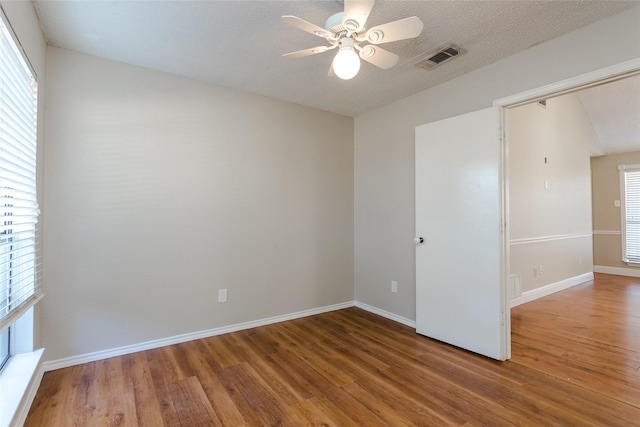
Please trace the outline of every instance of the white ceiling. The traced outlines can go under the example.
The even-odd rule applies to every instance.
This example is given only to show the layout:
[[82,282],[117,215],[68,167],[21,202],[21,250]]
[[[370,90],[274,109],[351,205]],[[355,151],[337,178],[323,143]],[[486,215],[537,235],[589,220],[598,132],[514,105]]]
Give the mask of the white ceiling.
[[[382,70],[363,62],[360,73],[351,81],[326,76],[335,51],[293,60],[281,58],[281,54],[325,44],[323,39],[284,24],[279,18],[283,15],[294,15],[323,27],[326,19],[343,8],[340,0],[276,1],[272,0],[147,1],[33,1],[47,41],[51,45],[100,57],[259,94],[282,100],[351,116],[361,114],[444,82],[611,15],[639,5],[639,1],[539,1],[529,0],[473,1],[377,0],[367,23],[372,26],[416,15],[426,24],[419,38],[385,44],[384,48],[401,56],[398,64],[390,70]],[[453,42],[468,52],[432,70],[419,68],[414,64],[433,50]],[[591,109],[592,121],[607,108]],[[609,124],[593,127],[604,134]]]
[[625,79],[583,90],[577,93],[578,97],[591,121],[592,125],[600,143],[600,147],[595,147],[592,151],[592,155],[600,155],[640,151],[640,74]]

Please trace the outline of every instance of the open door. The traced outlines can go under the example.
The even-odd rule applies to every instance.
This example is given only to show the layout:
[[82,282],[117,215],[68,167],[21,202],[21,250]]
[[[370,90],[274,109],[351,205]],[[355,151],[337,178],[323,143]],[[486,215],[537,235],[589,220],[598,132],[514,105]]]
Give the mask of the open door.
[[416,329],[418,333],[499,360],[507,358],[506,301],[503,294],[502,189],[500,171],[502,166],[498,108],[490,108],[416,127]]

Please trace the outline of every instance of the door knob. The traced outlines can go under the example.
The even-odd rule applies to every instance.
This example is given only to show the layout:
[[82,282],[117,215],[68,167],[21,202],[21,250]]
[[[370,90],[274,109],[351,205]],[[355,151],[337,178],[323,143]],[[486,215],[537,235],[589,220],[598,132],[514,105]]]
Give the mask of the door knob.
[[415,237],[414,239],[414,243],[416,244],[420,244],[424,243],[424,241],[423,237]]

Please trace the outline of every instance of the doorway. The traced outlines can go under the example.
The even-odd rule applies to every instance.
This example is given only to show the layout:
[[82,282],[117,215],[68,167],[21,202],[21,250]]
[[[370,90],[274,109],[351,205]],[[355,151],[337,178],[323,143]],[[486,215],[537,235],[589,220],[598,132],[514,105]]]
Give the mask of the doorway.
[[[511,307],[511,297],[515,292],[521,298],[523,292],[530,292],[526,297],[532,300],[549,293],[575,285],[589,279],[589,275],[588,266],[593,266],[592,251],[588,251],[591,238],[591,225],[587,230],[584,225],[590,223],[591,205],[590,185],[587,196],[589,201],[588,210],[589,218],[583,218],[580,227],[571,227],[562,233],[555,229],[538,242],[525,236],[523,228],[511,229],[510,194],[511,178],[509,168],[509,114],[517,108],[526,105],[535,108],[546,108],[545,101],[588,88],[602,85],[640,74],[640,59],[627,62],[506,98],[494,102],[494,106],[501,107],[502,136],[504,160],[503,165],[504,217],[507,224],[504,243],[506,271],[504,281],[506,288],[507,307]],[[571,264],[578,273],[573,275],[571,280],[562,280],[555,282],[556,286],[539,291],[534,279],[529,286],[522,283],[522,273],[512,270],[512,257],[519,259],[515,264],[526,258],[519,249],[513,250],[514,246],[525,245],[531,243],[539,243],[543,246],[555,245],[574,246],[573,250],[569,251],[573,260]],[[540,193],[541,200],[553,201],[553,197],[549,191],[554,181],[558,176],[551,173],[551,156],[545,156],[543,149],[534,160],[539,163],[533,166],[538,178],[534,184],[540,187],[529,190]],[[540,282],[548,270],[542,262],[528,261],[532,265],[518,267]],[[511,344],[510,337],[506,337],[508,359],[511,355]],[[510,334],[510,325],[511,317],[509,313],[506,317],[508,323],[507,334]],[[549,252],[538,248],[538,253],[548,257]],[[558,269],[553,269],[552,274],[559,274]],[[569,239],[574,241],[568,244]]]
[[[594,271],[626,275],[640,273],[621,262],[620,198],[618,164],[640,164],[640,132],[637,127],[637,119],[640,114],[640,74],[585,89],[508,109],[506,130],[509,155],[510,275],[508,286],[512,307],[592,279]],[[598,261],[594,263],[594,251],[598,256]]]
[[[493,293],[495,300],[490,314],[477,309],[475,315],[479,324],[493,318],[492,337],[500,354],[499,359],[503,360],[511,357],[510,297],[507,288],[511,274],[510,267],[511,248],[510,243],[508,146],[506,128],[507,109],[550,98],[565,93],[571,93],[586,87],[598,85],[640,72],[640,59],[627,62],[529,91],[495,101],[493,105],[493,115],[500,124],[500,140],[498,152],[494,154],[497,187],[496,208],[498,210],[497,231],[499,243],[497,289]],[[443,297],[440,291],[445,287],[433,288],[428,285],[424,272],[417,266],[416,273],[416,318],[420,319],[420,313],[427,313],[428,309],[422,303],[422,298],[419,297],[420,289],[427,290],[430,307],[444,306],[452,300],[449,295]],[[472,340],[463,339],[452,342],[445,337],[432,336],[435,338],[475,352]],[[416,174],[416,238],[422,244],[418,207],[420,206],[418,199],[418,174]],[[419,265],[419,253],[422,249],[418,248],[416,255],[416,264]],[[539,274],[541,264],[543,273],[547,271],[542,263],[536,267]],[[440,319],[429,319],[429,324],[437,323]],[[423,129],[425,134],[432,130],[430,126]],[[464,304],[455,304],[455,308],[464,308]],[[474,318],[465,317],[468,325]],[[439,246],[442,241],[435,241],[432,245]],[[458,303],[464,299],[452,299]],[[416,150],[419,142],[416,138]],[[430,332],[424,334],[432,337]],[[445,318],[442,323],[448,323]]]

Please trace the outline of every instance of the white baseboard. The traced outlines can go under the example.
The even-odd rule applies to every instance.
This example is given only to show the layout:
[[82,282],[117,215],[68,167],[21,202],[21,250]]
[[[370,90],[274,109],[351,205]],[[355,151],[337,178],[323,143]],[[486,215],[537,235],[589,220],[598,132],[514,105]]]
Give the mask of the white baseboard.
[[110,349],[44,362],[42,365],[42,373],[54,370],[76,365],[137,352],[204,338],[276,323],[342,309],[355,306],[355,301],[341,303],[283,315],[216,328],[159,339],[131,345]]
[[583,274],[557,282],[529,291],[523,292],[521,296],[511,299],[510,303],[510,307],[514,307],[540,298],[585,282],[593,279],[593,272]]
[[416,327],[416,322],[414,321],[387,311],[369,305],[361,302],[356,301],[355,306],[357,307],[378,315],[414,328]]
[[624,276],[633,277],[640,277],[640,269],[617,267],[604,266],[594,265],[593,269],[595,273],[602,273],[607,274]]

